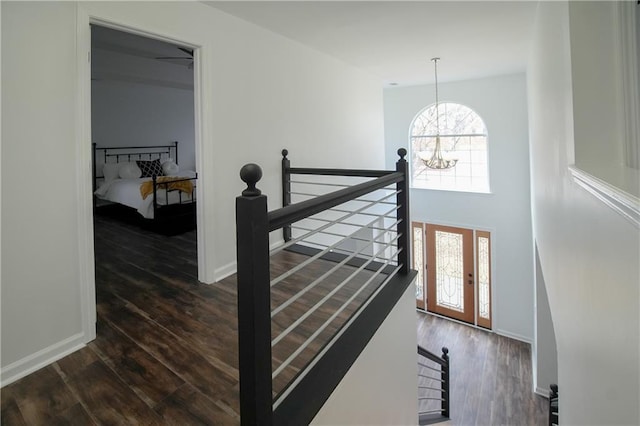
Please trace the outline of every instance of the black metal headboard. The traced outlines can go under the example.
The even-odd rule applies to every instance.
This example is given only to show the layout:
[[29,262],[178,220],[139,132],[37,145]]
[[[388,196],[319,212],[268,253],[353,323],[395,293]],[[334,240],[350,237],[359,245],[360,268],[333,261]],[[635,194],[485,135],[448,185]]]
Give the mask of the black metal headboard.
[[97,190],[97,180],[104,177],[98,175],[97,161],[100,157],[103,161],[99,164],[112,163],[127,162],[139,160],[150,160],[166,158],[173,158],[178,165],[178,141],[174,141],[171,145],[142,146],[126,147],[98,147],[96,143],[92,143],[93,149],[93,191]]

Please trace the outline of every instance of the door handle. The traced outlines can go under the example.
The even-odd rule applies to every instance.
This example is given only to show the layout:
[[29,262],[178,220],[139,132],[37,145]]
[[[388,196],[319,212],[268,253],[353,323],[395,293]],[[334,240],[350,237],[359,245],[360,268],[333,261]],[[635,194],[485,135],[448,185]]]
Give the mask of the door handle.
[[469,285],[473,285],[473,274],[470,273],[468,274],[469,278],[468,283]]

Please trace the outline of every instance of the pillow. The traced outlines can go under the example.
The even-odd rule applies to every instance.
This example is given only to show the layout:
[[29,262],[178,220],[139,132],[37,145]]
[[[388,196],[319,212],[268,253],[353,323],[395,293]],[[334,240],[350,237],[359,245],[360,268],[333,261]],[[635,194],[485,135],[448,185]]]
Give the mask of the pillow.
[[162,169],[163,175],[168,176],[177,176],[177,175],[179,171],[179,166],[172,160],[168,161],[166,161],[162,163]]
[[168,162],[172,162],[175,163],[175,160],[172,158],[168,157],[164,157],[160,159],[161,166]]
[[118,178],[119,176],[119,168],[120,164],[118,163],[105,163],[103,167],[103,174],[105,182],[108,182]]
[[148,161],[140,160],[135,161],[142,172],[142,177],[153,177],[162,175],[162,168],[159,158],[158,159]]
[[119,176],[123,179],[133,179],[141,177],[142,172],[140,168],[138,167],[136,163],[132,162],[128,162],[124,163],[120,163],[119,172]]

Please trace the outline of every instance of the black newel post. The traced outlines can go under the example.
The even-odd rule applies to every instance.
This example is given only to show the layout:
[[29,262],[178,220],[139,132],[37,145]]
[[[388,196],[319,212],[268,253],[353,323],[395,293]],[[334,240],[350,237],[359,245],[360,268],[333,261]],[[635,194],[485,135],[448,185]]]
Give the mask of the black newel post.
[[396,171],[403,173],[404,179],[396,184],[398,193],[397,196],[397,218],[402,221],[397,224],[398,240],[398,248],[402,249],[398,254],[398,264],[401,265],[400,274],[408,274],[410,267],[410,241],[409,200],[409,188],[408,163],[404,158],[407,153],[406,149],[400,148],[397,152],[400,157],[396,164]]
[[449,375],[450,367],[450,362],[448,354],[449,350],[445,347],[442,347],[442,354],[441,358],[446,362],[442,367],[441,372],[442,396],[443,398],[441,404],[442,415],[447,418],[451,417],[450,416],[450,373]]
[[[291,204],[291,186],[290,161],[287,157],[288,153],[288,149],[282,149],[282,174],[281,172],[282,179],[282,207],[285,207]],[[286,224],[283,228],[283,238],[285,242],[291,241],[291,226]]]
[[240,176],[248,186],[236,200],[237,268],[240,396],[241,425],[272,425],[271,330],[270,305],[269,242],[269,234],[267,214],[267,197],[255,186],[262,176],[260,166],[253,164],[247,164],[240,170]]

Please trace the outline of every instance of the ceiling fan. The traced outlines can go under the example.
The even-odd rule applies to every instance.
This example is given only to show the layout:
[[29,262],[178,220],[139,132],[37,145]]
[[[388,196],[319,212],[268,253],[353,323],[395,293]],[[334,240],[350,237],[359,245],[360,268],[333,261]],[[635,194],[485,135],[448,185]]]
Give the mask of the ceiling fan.
[[194,61],[193,59],[194,51],[195,50],[182,47],[176,46],[179,50],[187,54],[189,56],[169,56],[155,57],[155,59],[162,60],[185,60],[190,62],[186,65],[189,69],[193,69]]

